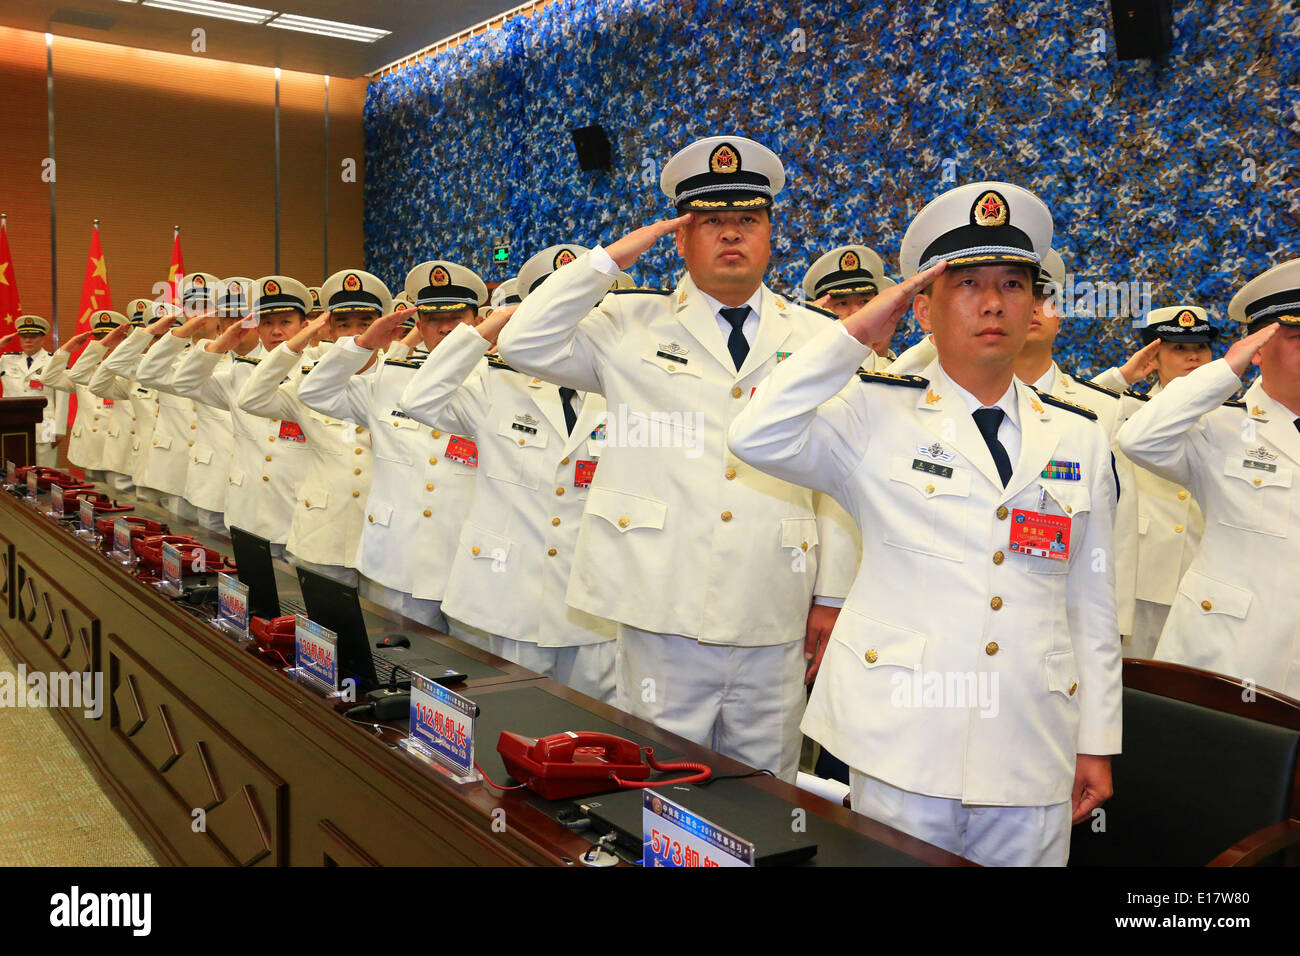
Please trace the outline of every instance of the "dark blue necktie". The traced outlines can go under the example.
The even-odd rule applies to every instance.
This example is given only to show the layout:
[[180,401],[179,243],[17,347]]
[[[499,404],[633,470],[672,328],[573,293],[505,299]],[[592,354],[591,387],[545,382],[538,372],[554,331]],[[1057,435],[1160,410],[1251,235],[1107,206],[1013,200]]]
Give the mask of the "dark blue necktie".
[[1003,486],[1007,486],[1013,470],[1006,450],[996,435],[1005,415],[1001,408],[981,408],[973,411],[972,416],[987,446],[995,464]]
[[728,338],[727,345],[737,371],[741,368],[748,354],[750,346],[743,332],[743,326],[751,310],[748,304],[740,307],[720,309],[720,314],[731,325],[732,330]]
[[559,387],[559,392],[561,399],[566,424],[567,432],[571,434],[576,423],[577,414],[570,404],[571,400],[576,396],[576,390],[568,387]]

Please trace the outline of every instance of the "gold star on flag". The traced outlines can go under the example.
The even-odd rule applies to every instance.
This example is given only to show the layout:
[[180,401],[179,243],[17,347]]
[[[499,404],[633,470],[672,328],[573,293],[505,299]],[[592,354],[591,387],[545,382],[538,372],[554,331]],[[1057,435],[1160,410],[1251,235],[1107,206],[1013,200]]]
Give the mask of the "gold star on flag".
[[106,265],[103,256],[96,258],[91,258],[95,265],[93,272],[93,276],[102,278],[107,281]]

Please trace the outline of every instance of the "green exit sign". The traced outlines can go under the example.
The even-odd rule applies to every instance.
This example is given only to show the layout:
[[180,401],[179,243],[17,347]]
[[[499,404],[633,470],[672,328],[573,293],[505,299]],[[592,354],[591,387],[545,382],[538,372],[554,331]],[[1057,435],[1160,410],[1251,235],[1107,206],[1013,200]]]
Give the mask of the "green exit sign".
[[498,245],[493,247],[492,257],[493,263],[503,264],[509,262],[509,249],[507,245]]

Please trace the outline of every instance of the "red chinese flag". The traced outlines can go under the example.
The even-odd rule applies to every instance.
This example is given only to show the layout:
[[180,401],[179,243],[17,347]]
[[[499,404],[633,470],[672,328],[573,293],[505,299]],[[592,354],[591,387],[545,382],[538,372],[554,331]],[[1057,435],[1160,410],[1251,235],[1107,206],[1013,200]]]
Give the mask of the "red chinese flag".
[[[16,317],[22,313],[13,262],[5,226],[0,223],[0,336],[14,332]],[[16,339],[3,351],[17,352],[21,349]]]
[[[92,330],[92,314],[100,310],[112,310],[113,306],[107,274],[105,259],[101,246],[98,227],[94,226],[92,233],[76,326],[74,335]],[[76,393],[70,397],[69,406],[68,431],[70,434],[76,415]],[[73,366],[83,350],[78,348],[69,359],[69,367]]]
[[170,286],[171,303],[180,304],[181,290],[185,273],[178,229],[174,231],[174,238],[171,262],[168,281]]

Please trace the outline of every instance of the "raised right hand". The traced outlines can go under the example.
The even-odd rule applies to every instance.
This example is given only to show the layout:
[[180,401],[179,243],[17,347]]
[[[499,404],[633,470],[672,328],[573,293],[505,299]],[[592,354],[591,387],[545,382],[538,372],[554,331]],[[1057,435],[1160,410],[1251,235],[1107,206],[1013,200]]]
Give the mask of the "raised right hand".
[[93,331],[86,331],[73,336],[62,344],[57,351],[70,353],[84,346],[90,340],[93,335]]
[[620,269],[625,270],[635,263],[639,256],[648,250],[662,237],[676,231],[680,227],[692,221],[692,214],[688,213],[673,219],[663,220],[639,228],[604,248]]
[[1128,384],[1132,385],[1148,376],[1156,367],[1156,357],[1163,342],[1157,338],[1133,354],[1119,370]]
[[1236,375],[1240,376],[1244,374],[1256,353],[1275,335],[1280,327],[1278,323],[1273,322],[1252,334],[1248,335],[1232,344],[1225,355],[1225,359]]
[[398,309],[374,321],[360,334],[354,338],[354,344],[359,347],[373,350],[387,347],[391,343],[394,329],[404,320],[416,312],[416,308],[412,306]]

